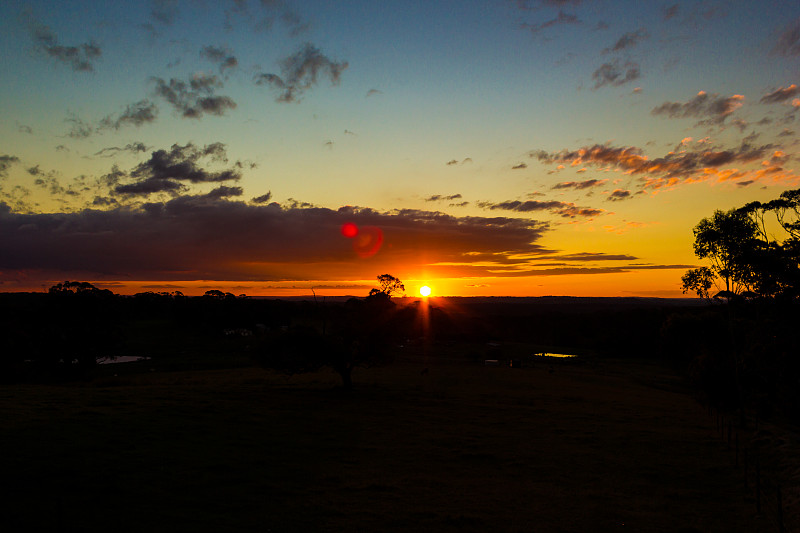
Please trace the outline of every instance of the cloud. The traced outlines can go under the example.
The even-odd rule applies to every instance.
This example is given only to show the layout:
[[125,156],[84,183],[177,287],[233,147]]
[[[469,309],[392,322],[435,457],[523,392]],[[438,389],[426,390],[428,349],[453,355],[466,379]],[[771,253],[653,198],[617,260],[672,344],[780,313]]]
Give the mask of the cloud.
[[[603,169],[619,169],[629,174],[642,174],[642,187],[658,187],[715,179],[722,181],[741,179],[748,177],[763,179],[770,177],[791,180],[798,178],[792,174],[784,173],[781,167],[783,159],[775,160],[776,152],[773,145],[754,146],[743,142],[738,148],[730,149],[720,148],[699,142],[695,149],[668,153],[660,158],[650,159],[638,147],[616,147],[605,145],[596,145],[584,147],[574,151],[564,150],[553,153],[542,151],[533,151],[530,156],[546,164],[556,164],[573,167],[580,166],[593,166]],[[727,165],[752,163],[762,160],[762,168],[751,172],[734,169],[724,169]]]
[[144,143],[140,142],[128,143],[123,147],[110,147],[104,148],[94,154],[96,156],[107,157],[111,157],[121,152],[129,152],[133,153],[146,152],[148,149]]
[[780,35],[772,51],[775,54],[786,56],[793,56],[800,55],[800,18],[798,18],[786,26],[786,27]]
[[669,6],[665,6],[663,9],[663,19],[666,21],[674,18],[678,15],[679,11],[679,4],[674,4]]
[[118,130],[125,125],[131,125],[138,127],[155,121],[158,115],[158,108],[146,98],[135,103],[127,105],[124,111],[117,116],[109,115],[103,118],[100,122],[100,129],[111,129]]
[[696,96],[687,102],[665,102],[651,110],[651,115],[665,115],[671,118],[706,118],[700,121],[697,125],[721,125],[735,111],[744,104],[744,96],[735,94],[727,97],[722,97],[715,93],[710,95],[704,91],[699,91]]
[[619,201],[628,199],[632,197],[630,191],[620,189],[616,189],[608,195],[607,200],[612,201]]
[[90,124],[84,121],[74,114],[70,114],[64,121],[71,125],[70,130],[66,135],[74,139],[81,140],[85,139],[91,136],[95,133],[95,128]]
[[371,89],[366,93],[366,97],[370,97],[383,94],[383,92],[377,89],[373,89],[375,88]]
[[776,103],[780,103],[795,97],[800,96],[800,88],[795,83],[787,87],[781,87],[766,95],[761,98],[760,102],[769,104]]
[[[183,182],[196,183],[212,183],[226,181],[235,181],[241,178],[239,171],[232,169],[217,171],[211,171],[199,166],[201,159],[208,159],[212,161],[227,162],[225,148],[222,143],[213,143],[200,148],[191,143],[182,146],[175,143],[169,151],[162,149],[152,152],[150,159],[138,165],[128,173],[122,172],[115,167],[110,174],[105,177],[106,182],[114,186],[113,191],[119,194],[145,196],[158,192],[177,193],[187,189]],[[119,183],[124,179],[134,179],[133,183]]]
[[26,134],[33,134],[33,129],[29,126],[21,124],[18,124],[17,127],[18,132]]
[[556,17],[543,23],[535,24],[523,23],[521,27],[528,29],[534,37],[544,30],[555,26],[568,25],[576,25],[581,23],[581,22],[576,15],[570,14],[560,10],[559,11]]
[[254,79],[257,85],[270,85],[281,92],[275,101],[286,103],[298,101],[305,92],[317,84],[320,77],[327,76],[333,86],[339,84],[342,72],[349,66],[347,62],[336,62],[323,55],[321,51],[310,43],[304,43],[296,53],[283,59],[280,64],[281,76],[271,73],[257,73]]
[[185,118],[200,118],[205,114],[220,116],[237,107],[236,103],[229,97],[215,95],[215,89],[224,87],[222,82],[214,75],[200,73],[194,75],[188,83],[173,78],[167,83],[162,78],[154,77],[150,79],[155,83],[155,94],[165,100]]
[[257,197],[252,198],[251,201],[252,202],[257,204],[261,204],[269,202],[269,201],[272,197],[272,195],[271,191],[269,191],[265,194]]
[[231,51],[226,48],[211,46],[206,46],[200,50],[200,56],[219,66],[219,70],[221,74],[227,69],[235,69],[238,65],[238,61]]
[[461,194],[454,194],[452,195],[433,195],[424,199],[424,201],[428,202],[445,201],[450,201],[463,198]]
[[92,41],[75,46],[64,46],[58,43],[57,36],[46,26],[35,20],[32,14],[28,12],[24,14],[27,21],[28,29],[39,51],[60,62],[69,65],[75,72],[94,72],[94,63],[102,54],[101,48]]
[[8,170],[12,165],[20,162],[19,158],[15,156],[7,155],[0,155],[0,178],[8,176]]
[[521,169],[523,169],[527,168],[527,164],[523,162],[516,165],[512,166],[512,170]]
[[643,28],[633,32],[629,32],[624,34],[617,40],[613,46],[603,50],[603,53],[608,53],[619,52],[633,47],[650,36],[644,28]]
[[203,195],[198,196],[197,198],[203,200],[216,200],[243,195],[243,187],[232,187],[224,185],[220,185],[220,186]]
[[587,208],[579,207],[572,203],[551,200],[547,201],[528,200],[526,201],[513,200],[496,203],[480,202],[478,206],[486,209],[495,210],[504,210],[522,212],[548,211],[566,218],[585,217],[591,217],[599,215],[605,212],[601,209]]
[[576,181],[562,182],[557,184],[552,187],[552,189],[570,189],[581,190],[589,188],[596,187],[602,185],[608,181],[607,179],[600,180],[596,179],[591,179],[583,181],[575,182]]
[[[255,205],[229,200],[213,200],[206,196],[183,196],[166,202],[150,203],[135,208],[118,206],[108,210],[85,210],[73,213],[23,214],[11,212],[7,205],[0,204],[0,248],[7,252],[0,256],[0,269],[23,270],[30,273],[53,273],[56,278],[72,277],[162,281],[221,279],[234,281],[260,280],[366,279],[398,265],[410,270],[448,262],[461,262],[472,253],[501,258],[517,255],[528,257],[550,251],[536,243],[547,230],[547,225],[531,220],[500,217],[455,217],[444,213],[406,209],[380,212],[367,208],[347,206],[338,209],[281,207],[277,204]],[[382,230],[385,245],[366,262],[354,252],[351,241],[341,236],[340,227],[346,222]],[[458,275],[473,270],[441,266],[436,269]]]
[[629,61],[622,65],[617,59],[615,61],[601,65],[598,69],[593,72],[592,77],[595,83],[593,88],[596,89],[609,85],[614,86],[620,86],[640,78],[639,64]]
[[152,19],[164,25],[168,26],[173,24],[179,13],[177,0],[151,0],[151,10],[150,14]]

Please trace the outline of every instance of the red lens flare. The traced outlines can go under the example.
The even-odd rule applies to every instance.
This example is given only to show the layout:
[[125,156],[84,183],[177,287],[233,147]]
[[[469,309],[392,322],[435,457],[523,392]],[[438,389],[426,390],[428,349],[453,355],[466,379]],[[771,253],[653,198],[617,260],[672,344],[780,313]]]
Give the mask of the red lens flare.
[[343,236],[353,239],[353,249],[360,257],[365,258],[373,255],[378,252],[383,242],[383,233],[381,229],[373,226],[366,226],[359,228],[353,222],[346,222],[341,227],[341,232]]
[[354,240],[353,245],[355,251],[360,257],[364,258],[369,257],[378,252],[383,242],[383,233],[380,228],[367,226],[368,227],[362,227],[358,235]]
[[355,224],[351,222],[347,222],[341,226],[341,232],[343,236],[349,238],[353,238],[357,236],[359,232],[358,228]]

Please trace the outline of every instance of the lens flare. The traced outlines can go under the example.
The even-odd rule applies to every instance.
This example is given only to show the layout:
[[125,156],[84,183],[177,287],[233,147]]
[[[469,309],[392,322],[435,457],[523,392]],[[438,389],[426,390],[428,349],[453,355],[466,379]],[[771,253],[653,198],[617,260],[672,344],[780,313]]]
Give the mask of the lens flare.
[[428,286],[421,286],[419,290],[420,294],[424,297],[426,297],[430,296],[431,292],[432,292],[430,287]]
[[341,226],[341,232],[343,236],[349,238],[355,238],[358,234],[358,228],[355,224],[351,222],[347,222]]

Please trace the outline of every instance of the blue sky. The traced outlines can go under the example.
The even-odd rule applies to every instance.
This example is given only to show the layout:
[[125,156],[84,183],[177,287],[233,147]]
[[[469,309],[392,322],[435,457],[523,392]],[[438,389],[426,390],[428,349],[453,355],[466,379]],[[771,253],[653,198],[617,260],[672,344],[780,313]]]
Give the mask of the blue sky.
[[[337,2],[155,0],[148,2],[13,2],[0,5],[0,39],[5,71],[0,80],[0,202],[6,257],[0,257],[3,290],[37,289],[65,279],[89,280],[123,291],[179,287],[190,293],[206,287],[235,287],[252,294],[296,294],[317,286],[357,294],[386,270],[415,285],[432,284],[439,294],[573,294],[678,296],[681,272],[693,265],[691,228],[704,216],[798,187],[796,119],[800,108],[800,4],[783,2],[656,2],[568,0],[441,2]],[[366,258],[335,230],[348,220],[381,230],[382,246]],[[153,246],[107,246],[143,238],[134,228],[146,228]],[[71,249],[52,245],[65,234]],[[217,245],[212,259],[203,244]]]

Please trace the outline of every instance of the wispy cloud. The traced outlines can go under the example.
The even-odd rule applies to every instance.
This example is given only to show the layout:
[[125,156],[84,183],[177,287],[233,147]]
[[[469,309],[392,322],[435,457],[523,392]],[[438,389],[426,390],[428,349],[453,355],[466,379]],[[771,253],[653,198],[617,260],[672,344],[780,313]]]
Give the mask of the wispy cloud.
[[576,25],[581,23],[580,19],[575,15],[560,10],[555,18],[546,21],[542,23],[523,23],[522,27],[529,30],[532,35],[536,36],[544,30],[557,26],[570,25]]
[[423,200],[429,202],[450,201],[463,198],[461,194],[454,194],[452,195],[433,195],[428,197]]
[[124,111],[117,115],[109,115],[103,118],[100,122],[100,129],[110,129],[119,130],[122,126],[131,125],[137,127],[153,122],[157,119],[158,113],[158,109],[155,104],[146,99],[127,105]]
[[613,53],[623,51],[634,47],[644,40],[648,38],[649,36],[648,32],[643,28],[642,28],[634,32],[629,32],[624,34],[617,40],[613,46],[604,49],[602,53]]
[[620,86],[640,78],[641,74],[638,64],[630,61],[623,63],[615,59],[613,62],[605,63],[592,73],[592,78],[594,81],[594,89],[598,89],[605,86]]
[[795,97],[800,96],[800,88],[796,84],[792,84],[787,87],[780,87],[762,97],[760,102],[769,104],[780,103]]
[[74,72],[94,72],[94,64],[102,54],[102,48],[92,41],[74,46],[66,46],[59,44],[56,34],[47,26],[36,20],[30,12],[26,11],[23,15],[27,23],[29,31],[36,45],[37,50],[58,61],[70,66]]
[[687,102],[665,102],[651,110],[652,115],[665,115],[671,118],[704,118],[697,125],[721,125],[729,116],[744,104],[744,96],[736,94],[722,98],[718,93],[710,94],[701,90],[697,95]]
[[205,114],[223,116],[227,111],[237,108],[236,104],[229,96],[220,96],[215,94],[216,89],[223,87],[223,83],[216,76],[200,73],[194,75],[188,83],[174,78],[167,82],[161,78],[156,77],[150,78],[155,84],[155,94],[165,100],[185,118],[200,118]]
[[238,60],[229,49],[221,47],[209,46],[202,47],[200,52],[200,56],[217,65],[221,74],[224,74],[226,69],[235,69],[238,65]]
[[778,37],[776,44],[773,48],[772,52],[779,55],[788,56],[793,56],[800,55],[800,18],[798,18],[787,25]]
[[598,179],[588,179],[590,180],[578,181],[574,181],[562,182],[554,185],[551,189],[569,189],[582,190],[600,186],[607,182],[609,180],[605,179],[600,180]]
[[283,59],[280,63],[281,76],[271,73],[257,73],[254,80],[257,85],[269,85],[281,92],[275,101],[286,103],[298,101],[306,91],[318,84],[319,78],[327,77],[333,86],[339,84],[342,72],[348,67],[347,61],[337,62],[332,60],[326,56],[317,48],[309,43],[304,43],[296,53]]
[[146,152],[148,149],[144,143],[140,142],[133,142],[135,143],[130,143],[122,147],[107,147],[100,150],[94,154],[95,156],[108,157],[112,157],[121,152],[129,152],[133,153]]
[[479,202],[478,206],[485,209],[514,211],[527,213],[541,211],[547,211],[566,218],[585,217],[593,217],[602,214],[604,211],[600,209],[576,206],[575,204],[566,202],[552,200],[548,201],[527,200],[527,201],[512,200],[497,203]]
[[[640,182],[642,188],[657,188],[714,179],[720,181],[751,179],[759,180],[770,178],[778,180],[796,180],[797,176],[785,170],[782,165],[786,162],[785,154],[771,145],[755,146],[745,143],[734,149],[718,148],[705,143],[698,143],[696,147],[678,152],[671,152],[661,157],[649,159],[639,147],[616,147],[605,145],[594,145],[572,151],[566,150],[553,153],[534,151],[531,156],[546,164],[559,164],[563,166],[594,166],[603,169],[618,169],[632,175],[642,175]],[[728,167],[735,164],[744,165],[756,162],[761,162],[758,170],[749,171]]]
[[20,159],[16,156],[6,155],[0,155],[0,178],[7,177],[9,168],[14,164],[19,163]]

